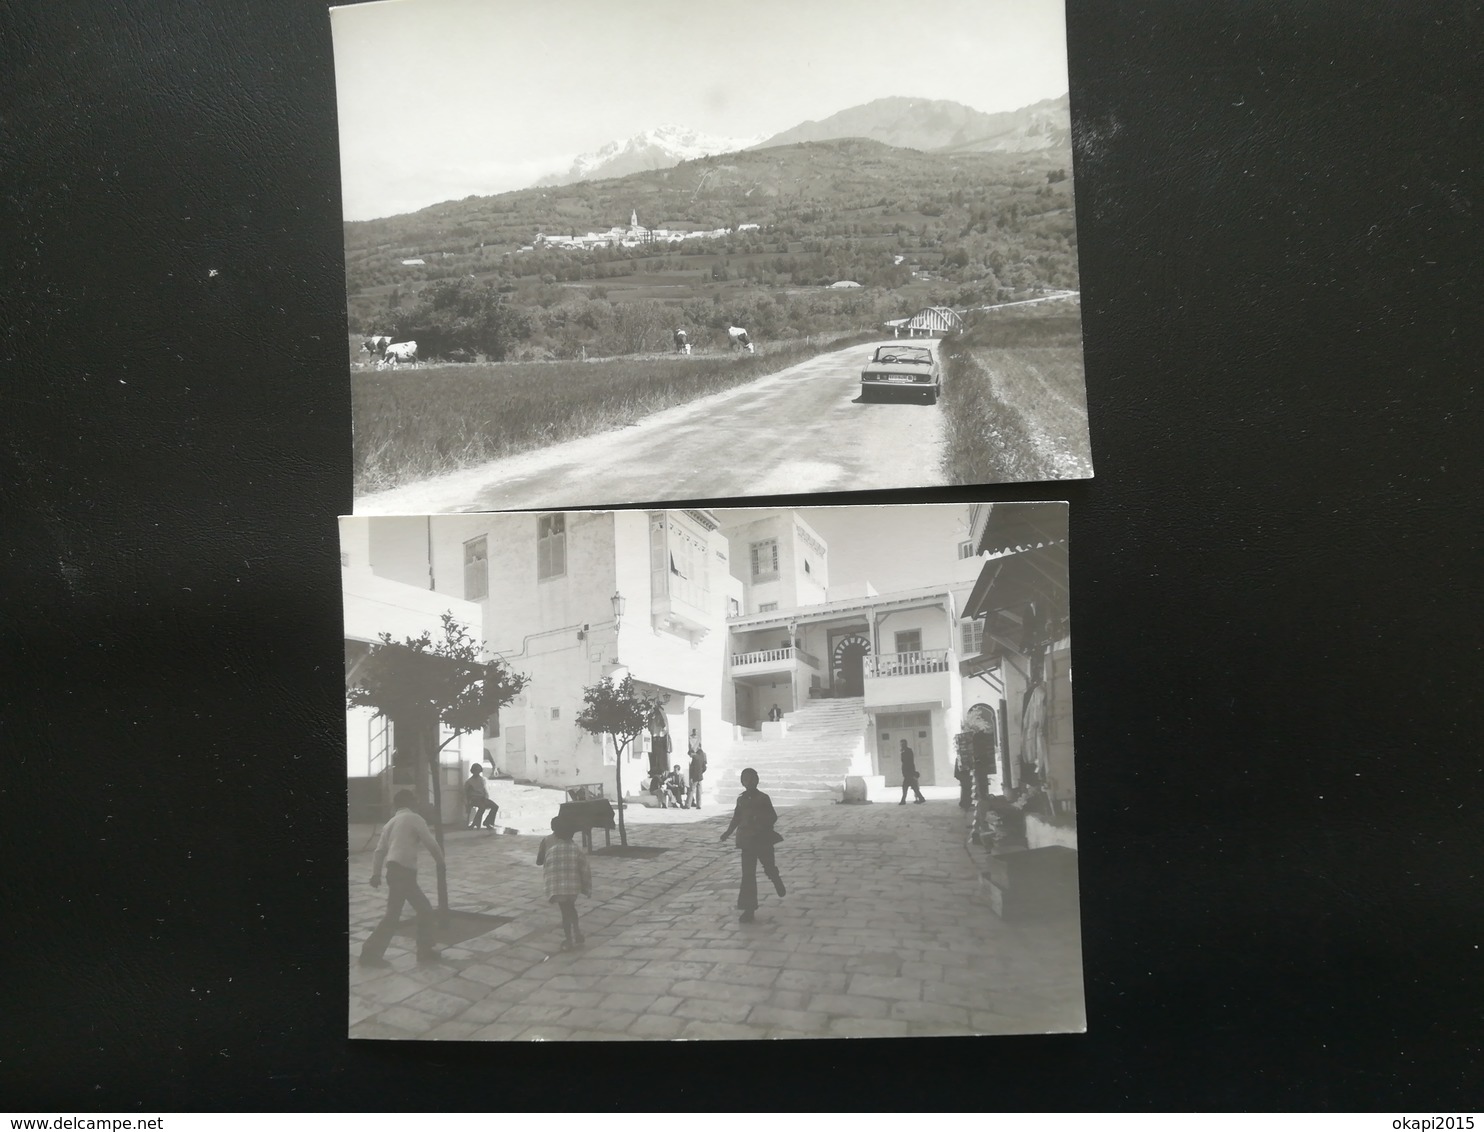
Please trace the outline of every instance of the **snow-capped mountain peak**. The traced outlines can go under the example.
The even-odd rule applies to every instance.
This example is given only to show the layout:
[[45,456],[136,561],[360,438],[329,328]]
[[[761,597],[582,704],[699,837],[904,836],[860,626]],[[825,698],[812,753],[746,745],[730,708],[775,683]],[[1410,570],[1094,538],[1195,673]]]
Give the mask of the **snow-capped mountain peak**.
[[687,160],[745,149],[763,140],[763,136],[744,138],[731,138],[707,134],[697,130],[673,124],[663,124],[630,137],[610,142],[593,152],[580,155],[575,159],[567,173],[543,178],[537,185],[558,185],[603,178],[620,177],[637,172],[668,168]]

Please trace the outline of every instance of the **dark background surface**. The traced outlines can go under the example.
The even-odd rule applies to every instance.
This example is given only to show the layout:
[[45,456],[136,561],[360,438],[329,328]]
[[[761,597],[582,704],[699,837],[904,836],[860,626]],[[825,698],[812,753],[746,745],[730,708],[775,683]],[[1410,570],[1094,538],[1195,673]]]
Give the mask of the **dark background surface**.
[[654,1107],[657,1074],[677,1086],[676,1106],[1477,1109],[1484,1101],[1481,781],[1478,292],[1480,5],[1469,3],[1071,3],[1069,29],[1089,400],[1097,480],[1048,488],[836,497],[833,501],[1069,497],[1072,511],[1080,826],[1089,1032],[1082,1036],[898,1042],[569,1046],[350,1043],[346,1041],[343,702],[335,516],[351,505],[332,45],[324,6],[263,0],[146,0],[127,6],[34,2],[0,4],[0,185],[4,191],[0,447],[3,807],[0,1092],[16,1110]]

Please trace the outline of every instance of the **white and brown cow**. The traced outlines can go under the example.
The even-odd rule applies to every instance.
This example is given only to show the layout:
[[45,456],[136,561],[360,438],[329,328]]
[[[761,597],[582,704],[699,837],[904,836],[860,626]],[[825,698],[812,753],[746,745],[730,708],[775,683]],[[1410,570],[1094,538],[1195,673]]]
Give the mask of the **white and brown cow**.
[[400,364],[409,364],[415,367],[418,361],[417,344],[414,340],[396,343],[391,343],[386,346],[383,352],[380,366],[394,369]]
[[727,331],[729,342],[729,347],[733,349],[744,350],[749,353],[755,353],[755,349],[746,329],[735,326],[730,326]]

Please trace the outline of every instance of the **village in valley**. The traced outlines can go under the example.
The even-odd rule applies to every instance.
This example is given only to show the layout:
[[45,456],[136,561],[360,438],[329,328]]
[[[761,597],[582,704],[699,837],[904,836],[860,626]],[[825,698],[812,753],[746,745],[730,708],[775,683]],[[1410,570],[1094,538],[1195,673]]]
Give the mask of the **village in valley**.
[[[1050,503],[836,508],[676,509],[345,518],[341,521],[346,630],[352,1036],[479,1039],[584,1039],[881,1036],[1069,1031],[1084,1028],[1078,919],[1065,505]],[[424,852],[418,882],[436,906],[434,952],[411,916],[383,927],[377,964],[363,963],[386,903],[372,876],[380,830],[404,790],[441,845],[445,868]],[[777,895],[739,896],[739,852],[722,839],[750,769],[776,812]],[[576,900],[576,947],[534,861],[556,820],[585,851],[591,893]],[[426,666],[401,670],[396,686],[424,688],[422,709],[375,698],[378,678],[392,661]],[[443,709],[425,710],[430,678],[416,672],[457,671],[464,685]],[[465,787],[479,778],[487,806]]]

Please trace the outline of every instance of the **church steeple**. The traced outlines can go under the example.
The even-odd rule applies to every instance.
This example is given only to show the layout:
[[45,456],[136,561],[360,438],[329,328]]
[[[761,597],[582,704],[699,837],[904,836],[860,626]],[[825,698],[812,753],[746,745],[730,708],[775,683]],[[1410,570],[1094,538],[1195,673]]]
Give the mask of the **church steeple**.
[[636,209],[631,211],[631,217],[630,228],[638,228],[637,211]]

